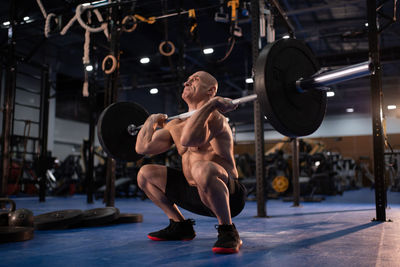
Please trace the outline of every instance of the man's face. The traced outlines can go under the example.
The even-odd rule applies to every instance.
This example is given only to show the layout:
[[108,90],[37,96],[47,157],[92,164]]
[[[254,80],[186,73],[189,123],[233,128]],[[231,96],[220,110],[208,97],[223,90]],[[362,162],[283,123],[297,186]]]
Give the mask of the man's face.
[[182,99],[186,101],[193,101],[200,100],[197,98],[201,98],[204,90],[200,75],[198,73],[194,73],[196,74],[191,75],[184,84],[184,89],[182,93]]

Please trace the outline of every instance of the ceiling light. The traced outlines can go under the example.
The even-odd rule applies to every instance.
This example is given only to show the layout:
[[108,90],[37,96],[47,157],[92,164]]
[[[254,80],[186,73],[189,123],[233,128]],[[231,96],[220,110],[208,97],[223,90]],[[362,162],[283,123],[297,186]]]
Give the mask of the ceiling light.
[[350,113],[354,112],[354,108],[348,108],[347,107],[346,112]]
[[286,34],[281,38],[285,39],[289,39],[290,37],[290,35],[288,34]]
[[212,54],[214,52],[213,48],[205,48],[203,51],[204,54]]
[[150,90],[150,94],[157,94],[158,93],[158,89],[157,88],[153,88],[151,89]]
[[150,61],[151,60],[147,57],[142,58],[140,59],[140,63],[145,64],[149,63]]
[[393,110],[397,108],[397,106],[395,105],[388,105],[387,108],[389,110]]
[[86,71],[90,72],[93,71],[93,66],[89,64],[90,65],[88,65],[85,67]]
[[23,19],[25,21],[27,21],[31,18],[29,16],[25,16]]
[[245,82],[248,84],[250,84],[254,82],[253,78],[246,78]]
[[365,23],[365,25],[367,28],[369,24],[367,23]]
[[6,21],[2,23],[4,24],[2,25],[6,26],[10,25],[10,22],[8,21]]
[[332,97],[336,94],[332,91],[327,91],[329,92],[326,92],[327,97]]

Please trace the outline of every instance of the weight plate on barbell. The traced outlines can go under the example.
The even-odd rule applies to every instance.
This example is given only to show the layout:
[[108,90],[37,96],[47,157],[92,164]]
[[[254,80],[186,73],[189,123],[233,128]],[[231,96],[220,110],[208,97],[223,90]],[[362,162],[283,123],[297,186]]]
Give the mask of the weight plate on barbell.
[[311,50],[301,41],[294,39],[281,39],[273,43],[269,44],[261,51],[256,63],[255,72],[255,90],[257,94],[264,113],[270,123],[277,131],[286,136],[293,137],[310,135],[318,129],[321,124],[325,114],[327,104],[325,91],[317,90],[312,90],[301,93],[297,91],[295,81],[301,78],[307,78],[316,73],[319,69],[317,61]]
[[136,153],[135,148],[137,135],[130,135],[128,132],[128,126],[132,124],[136,126],[143,125],[149,115],[149,114],[143,107],[138,104],[130,102],[117,102],[119,103],[114,103],[107,107],[101,114],[98,121],[97,126],[98,139],[104,151],[112,158],[127,161],[138,161],[143,155]]

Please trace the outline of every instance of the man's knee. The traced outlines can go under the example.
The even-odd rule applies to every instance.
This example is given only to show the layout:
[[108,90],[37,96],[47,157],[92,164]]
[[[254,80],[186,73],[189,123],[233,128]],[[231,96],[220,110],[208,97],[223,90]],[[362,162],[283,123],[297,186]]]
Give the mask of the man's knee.
[[150,164],[149,164],[141,167],[137,175],[137,179],[138,185],[140,188],[143,188],[148,181],[153,177],[154,173],[154,165]]
[[155,184],[157,184],[157,180],[158,181],[166,176],[164,169],[166,167],[159,165],[152,164],[148,164],[141,167],[137,175],[137,181],[139,188],[143,189],[148,183]]

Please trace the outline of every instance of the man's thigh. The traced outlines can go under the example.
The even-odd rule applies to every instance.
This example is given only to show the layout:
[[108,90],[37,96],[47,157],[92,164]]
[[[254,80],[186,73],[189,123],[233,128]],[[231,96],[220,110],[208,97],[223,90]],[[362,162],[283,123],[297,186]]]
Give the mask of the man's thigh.
[[197,214],[208,216],[214,216],[211,210],[207,207],[204,204],[201,200],[198,192],[197,187],[189,185],[182,171],[167,167],[167,181],[166,190],[165,194],[170,201],[182,208]]

